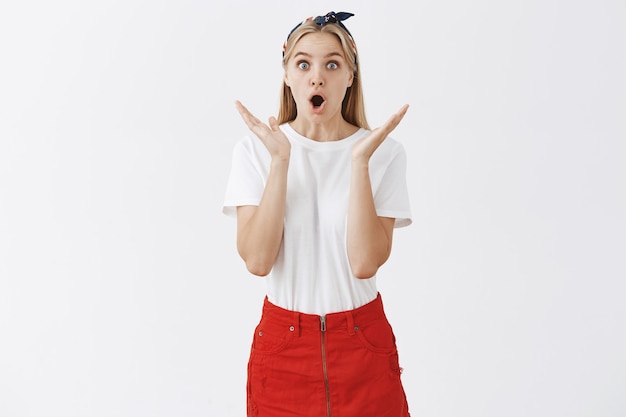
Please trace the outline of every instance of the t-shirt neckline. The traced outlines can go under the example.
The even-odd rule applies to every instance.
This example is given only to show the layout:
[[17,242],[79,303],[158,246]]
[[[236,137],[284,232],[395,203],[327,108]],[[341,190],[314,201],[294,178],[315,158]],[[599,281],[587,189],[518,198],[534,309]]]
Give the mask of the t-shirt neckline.
[[288,122],[280,126],[286,134],[288,138],[309,148],[316,149],[340,149],[349,146],[362,137],[367,131],[363,128],[359,128],[356,132],[345,138],[335,141],[326,141],[322,142],[313,140],[300,134],[291,127]]

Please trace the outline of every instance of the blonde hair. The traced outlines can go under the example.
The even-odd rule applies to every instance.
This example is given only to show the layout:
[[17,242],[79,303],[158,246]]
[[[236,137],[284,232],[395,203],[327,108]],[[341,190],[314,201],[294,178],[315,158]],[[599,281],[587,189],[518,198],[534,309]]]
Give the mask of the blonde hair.
[[[363,92],[360,77],[360,69],[355,45],[351,36],[337,24],[317,25],[314,20],[307,20],[293,31],[285,44],[284,55],[282,64],[285,68],[298,41],[304,36],[311,33],[327,33],[334,34],[340,42],[346,61],[351,65],[353,72],[353,79],[352,86],[348,87],[342,105],[342,117],[348,122],[361,128],[370,129],[366,119]],[[280,96],[279,110],[277,120],[280,125],[294,120],[297,115],[297,107],[290,89],[283,80]]]

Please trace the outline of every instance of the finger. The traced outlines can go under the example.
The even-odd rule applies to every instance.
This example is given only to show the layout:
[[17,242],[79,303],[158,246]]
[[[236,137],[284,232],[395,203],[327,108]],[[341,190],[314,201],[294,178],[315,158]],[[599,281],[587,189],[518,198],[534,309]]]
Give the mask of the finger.
[[238,111],[242,117],[246,122],[250,122],[257,123],[258,121],[246,107],[242,104],[240,102],[236,102],[236,106]]
[[398,122],[402,120],[406,114],[410,105],[406,104],[401,107],[401,109],[395,114],[400,117]]
[[250,113],[246,107],[238,100],[236,100],[235,103],[236,108],[239,113],[243,116],[244,114],[248,114]]
[[394,114],[390,119],[391,122],[395,124],[394,127],[398,125],[405,115],[408,110],[408,104],[404,104],[401,109]]
[[396,128],[404,117],[410,105],[406,104],[401,107],[401,109],[392,115],[388,120],[382,127],[382,130],[388,134]]
[[262,132],[266,126],[257,118],[240,102],[236,101],[236,107],[247,126],[256,133],[259,133],[258,130],[260,127]]
[[272,131],[277,131],[279,130],[279,125],[276,118],[274,116],[270,116],[272,117],[269,117],[269,125]]

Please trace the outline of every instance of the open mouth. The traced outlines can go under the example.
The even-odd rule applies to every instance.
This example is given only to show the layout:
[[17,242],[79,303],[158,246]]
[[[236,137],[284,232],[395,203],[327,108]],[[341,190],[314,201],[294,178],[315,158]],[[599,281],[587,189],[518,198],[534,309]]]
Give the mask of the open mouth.
[[312,103],[315,108],[319,108],[324,102],[324,98],[322,96],[318,95],[314,95],[311,99],[311,101]]

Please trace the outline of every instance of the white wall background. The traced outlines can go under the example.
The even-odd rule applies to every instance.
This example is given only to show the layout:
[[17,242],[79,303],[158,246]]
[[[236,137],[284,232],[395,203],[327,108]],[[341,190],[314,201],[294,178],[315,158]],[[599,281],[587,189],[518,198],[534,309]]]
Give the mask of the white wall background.
[[412,106],[393,136],[405,143],[410,163],[408,174],[415,224],[396,232],[394,253],[379,275],[380,288],[398,339],[405,386],[414,417],[493,417],[564,416],[623,417],[626,413],[626,63],[626,3],[620,0],[335,1],[298,2],[279,0],[238,2],[117,0],[96,2],[62,0],[3,2],[0,8],[0,417],[148,417],[245,416],[245,370],[252,330],[259,317],[265,283],[247,274],[234,249],[235,222],[220,213],[232,145],[247,131],[232,102],[239,98],[262,119],[277,112],[281,45],[288,31],[303,18],[333,10],[356,14],[346,24],[355,37],[361,54],[368,116],[376,127],[405,102]]

